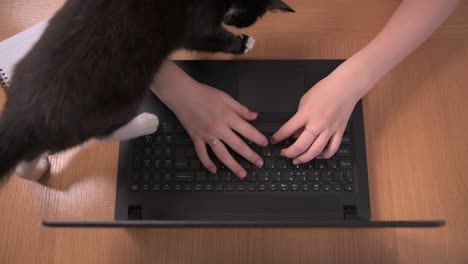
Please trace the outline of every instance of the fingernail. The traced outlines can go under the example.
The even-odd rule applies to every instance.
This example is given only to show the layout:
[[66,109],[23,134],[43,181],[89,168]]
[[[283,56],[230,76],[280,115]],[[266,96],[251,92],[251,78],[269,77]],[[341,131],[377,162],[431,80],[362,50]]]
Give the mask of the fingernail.
[[276,140],[275,140],[272,138],[270,142],[273,144],[277,144]]
[[266,138],[263,142],[262,146],[264,147],[268,146],[268,141]]
[[245,171],[238,171],[237,175],[241,178],[243,179],[247,176],[247,172]]
[[264,163],[263,160],[259,160],[254,164],[259,168],[263,167]]
[[299,163],[297,160],[293,160],[293,164],[296,165],[300,164]]
[[216,167],[212,167],[209,169],[211,173],[215,174],[217,172],[217,168]]

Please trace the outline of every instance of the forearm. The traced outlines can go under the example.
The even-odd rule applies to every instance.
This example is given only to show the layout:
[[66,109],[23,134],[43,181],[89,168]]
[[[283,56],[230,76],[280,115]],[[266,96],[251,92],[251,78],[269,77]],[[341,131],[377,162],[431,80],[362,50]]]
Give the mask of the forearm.
[[194,80],[189,76],[173,62],[167,59],[160,68],[153,81],[151,85],[151,89],[159,99],[165,103],[168,107],[172,109],[173,104],[171,99],[174,99],[174,93],[177,93],[177,96],[184,96],[184,93],[180,93],[180,88],[188,87],[193,84]]
[[404,0],[383,29],[369,44],[344,63],[341,67],[337,69],[336,73],[350,76],[352,78],[356,78],[359,83],[356,93],[360,97],[364,96],[372,87],[374,84],[431,36],[431,35],[448,17],[454,10],[458,4],[459,0]]

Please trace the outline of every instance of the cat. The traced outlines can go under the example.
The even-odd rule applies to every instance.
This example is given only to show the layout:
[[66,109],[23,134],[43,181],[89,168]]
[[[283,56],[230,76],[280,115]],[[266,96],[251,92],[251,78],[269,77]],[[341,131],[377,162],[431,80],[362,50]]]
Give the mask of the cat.
[[138,108],[160,66],[173,51],[181,49],[238,54],[246,53],[253,48],[256,40],[246,35],[235,35],[224,28],[222,23],[241,28],[251,26],[268,11],[276,10],[294,12],[287,4],[279,0],[68,0],[52,18],[44,34],[32,49],[17,65],[7,95],[8,99],[0,116],[0,179],[7,175],[16,165],[16,174],[28,180],[38,180],[49,168],[48,155],[76,146],[92,138],[126,140],[156,132],[159,124],[158,117],[148,113],[137,115]]

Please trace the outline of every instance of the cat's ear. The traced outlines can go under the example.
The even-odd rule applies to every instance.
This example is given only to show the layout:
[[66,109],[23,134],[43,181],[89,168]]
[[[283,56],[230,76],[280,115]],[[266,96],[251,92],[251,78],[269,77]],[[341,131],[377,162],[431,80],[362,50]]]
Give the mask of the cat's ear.
[[271,4],[268,7],[269,10],[278,10],[286,12],[295,12],[295,10],[291,8],[291,7],[281,0],[272,0]]

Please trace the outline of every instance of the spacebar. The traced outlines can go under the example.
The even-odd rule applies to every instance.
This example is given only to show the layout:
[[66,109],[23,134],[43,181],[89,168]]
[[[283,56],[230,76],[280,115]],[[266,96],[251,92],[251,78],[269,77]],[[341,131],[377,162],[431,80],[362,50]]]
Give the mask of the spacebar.
[[284,124],[280,123],[265,123],[263,122],[259,123],[255,123],[255,122],[251,124],[261,132],[264,133],[273,133],[277,132],[279,128]]

